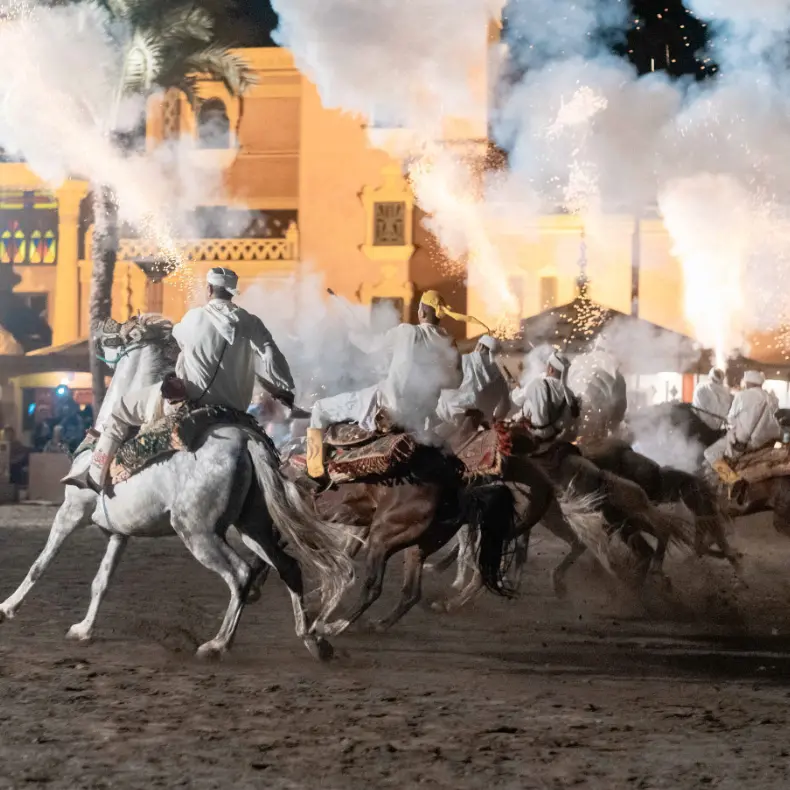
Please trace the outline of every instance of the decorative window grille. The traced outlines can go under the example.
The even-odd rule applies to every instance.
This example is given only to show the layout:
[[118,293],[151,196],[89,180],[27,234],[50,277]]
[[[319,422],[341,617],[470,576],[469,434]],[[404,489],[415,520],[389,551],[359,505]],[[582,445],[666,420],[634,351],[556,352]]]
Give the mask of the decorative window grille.
[[406,208],[406,202],[377,202],[373,204],[374,210],[374,235],[373,242],[374,246],[403,246],[406,242],[406,230],[405,226]]

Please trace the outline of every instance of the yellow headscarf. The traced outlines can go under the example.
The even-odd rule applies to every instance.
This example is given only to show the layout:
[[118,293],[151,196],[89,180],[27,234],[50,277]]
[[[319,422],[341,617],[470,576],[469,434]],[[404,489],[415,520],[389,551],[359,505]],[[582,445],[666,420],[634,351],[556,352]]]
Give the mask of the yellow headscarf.
[[435,290],[429,290],[424,292],[419,303],[434,309],[438,318],[445,316],[449,317],[455,320],[470,323],[475,323],[481,326],[485,329],[486,333],[490,333],[489,328],[479,320],[471,316],[455,312],[449,309],[443,297]]

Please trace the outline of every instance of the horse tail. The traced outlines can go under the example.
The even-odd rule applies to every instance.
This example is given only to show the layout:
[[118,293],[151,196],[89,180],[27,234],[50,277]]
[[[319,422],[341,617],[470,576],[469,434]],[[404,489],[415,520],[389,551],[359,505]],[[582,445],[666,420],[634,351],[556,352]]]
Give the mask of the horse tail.
[[506,577],[510,546],[513,538],[516,519],[516,510],[513,494],[509,487],[502,482],[482,482],[469,484],[463,494],[463,512],[462,523],[467,523],[479,536],[476,547],[476,560],[483,584],[489,590],[504,597],[514,597],[514,592],[508,584]]
[[577,540],[589,550],[601,564],[606,571],[613,574],[611,563],[611,541],[607,531],[607,521],[601,510],[602,497],[596,493],[579,494],[575,492],[572,483],[558,495],[557,502],[564,518],[565,525],[570,528]]
[[354,579],[354,567],[348,548],[353,540],[360,540],[348,528],[338,524],[328,525],[320,520],[301,494],[296,484],[286,479],[279,470],[278,460],[272,448],[261,440],[252,439],[246,444],[253,463],[257,480],[261,488],[266,506],[276,528],[285,540],[289,552],[305,571],[315,579],[321,594],[321,611],[316,619],[320,620],[336,606],[343,592]]

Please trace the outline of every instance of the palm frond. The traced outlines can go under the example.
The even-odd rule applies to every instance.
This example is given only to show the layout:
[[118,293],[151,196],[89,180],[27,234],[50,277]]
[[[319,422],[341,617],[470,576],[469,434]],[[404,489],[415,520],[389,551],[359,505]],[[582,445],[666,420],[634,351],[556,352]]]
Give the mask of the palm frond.
[[243,57],[220,44],[213,43],[184,57],[183,66],[185,73],[192,72],[209,79],[222,82],[231,96],[241,96],[257,81],[255,72]]
[[193,75],[183,75],[180,80],[171,83],[170,87],[182,92],[193,111],[197,112],[202,101],[198,93],[198,79]]
[[165,12],[158,27],[157,34],[169,43],[176,44],[187,41],[198,41],[206,44],[211,41],[214,30],[214,17],[205,9],[193,4],[189,5],[185,4]]
[[130,14],[131,9],[134,4],[134,0],[99,0],[100,5],[106,8],[106,9],[115,20],[120,21],[127,20]]
[[140,31],[135,31],[128,46],[124,60],[122,93],[127,94],[139,93],[144,94],[149,92],[156,83],[161,70],[163,52],[161,42],[155,37]]

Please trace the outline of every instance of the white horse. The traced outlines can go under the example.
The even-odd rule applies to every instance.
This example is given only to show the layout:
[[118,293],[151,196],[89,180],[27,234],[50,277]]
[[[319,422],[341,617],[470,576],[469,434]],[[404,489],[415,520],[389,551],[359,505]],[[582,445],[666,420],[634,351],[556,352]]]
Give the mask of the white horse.
[[[241,427],[226,425],[209,429],[194,452],[180,451],[155,462],[115,487],[110,496],[66,486],[65,500],[57,514],[46,544],[20,587],[0,605],[0,620],[11,619],[67,538],[79,527],[94,523],[109,537],[108,546],[92,585],[90,606],[84,619],[69,629],[67,638],[83,641],[91,639],[103,597],[129,537],[163,537],[176,533],[199,562],[219,575],[230,589],[230,601],[218,635],[198,648],[201,658],[223,655],[231,645],[253,577],[265,564],[276,569],[290,591],[298,635],[316,658],[327,659],[332,655],[331,645],[314,631],[316,623],[334,607],[354,571],[346,549],[348,534],[341,524],[328,527],[315,516],[295,486],[280,475],[276,453],[254,433]],[[161,381],[165,373],[172,369],[178,349],[171,335],[172,323],[158,316],[141,316],[120,325],[109,321],[101,340],[106,360],[116,371],[96,423],[99,427],[122,394]],[[321,592],[321,613],[310,628],[305,610],[302,568],[315,580]],[[257,556],[256,563],[248,563],[227,543],[227,531],[233,525],[248,548]],[[78,474],[89,465],[91,453],[85,450],[75,457],[70,475]]]

